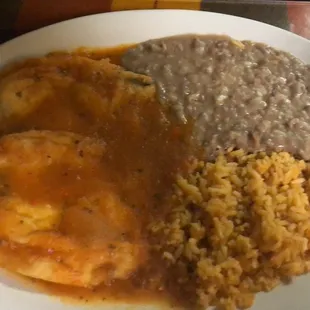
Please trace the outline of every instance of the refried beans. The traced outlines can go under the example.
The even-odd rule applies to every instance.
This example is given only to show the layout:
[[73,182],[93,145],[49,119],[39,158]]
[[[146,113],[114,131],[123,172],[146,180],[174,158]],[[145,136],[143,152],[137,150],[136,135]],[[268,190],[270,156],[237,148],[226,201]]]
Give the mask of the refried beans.
[[259,43],[244,41],[235,41],[227,37],[199,35],[183,35],[152,40],[144,42],[129,50],[122,58],[122,63],[127,69],[151,76],[156,83],[158,93],[161,103],[170,108],[182,123],[193,122],[193,136],[204,148],[206,157],[210,159],[214,158],[218,151],[232,147],[241,148],[247,151],[286,151],[310,161],[310,66],[305,64],[290,54]]

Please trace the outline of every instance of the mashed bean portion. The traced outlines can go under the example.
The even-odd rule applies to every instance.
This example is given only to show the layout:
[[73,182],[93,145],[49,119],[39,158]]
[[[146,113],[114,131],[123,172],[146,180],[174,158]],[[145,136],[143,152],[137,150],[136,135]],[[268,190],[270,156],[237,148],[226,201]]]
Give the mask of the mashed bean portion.
[[269,156],[262,152],[256,154],[246,155],[241,149],[221,155],[212,163],[193,160],[189,175],[177,177],[173,202],[173,207],[166,220],[152,224],[150,228],[153,234],[160,237],[161,242],[157,249],[162,252],[162,257],[173,270],[179,270],[180,278],[176,280],[183,285],[194,286],[201,307],[215,306],[219,309],[249,308],[253,303],[255,292],[269,291],[284,281],[288,281],[294,276],[309,272],[310,268],[310,214],[309,199],[307,194],[309,181],[304,181],[309,169],[304,161],[295,159],[287,153],[274,153]]
[[240,42],[226,37],[210,35],[182,35],[150,40],[139,44],[125,53],[122,60],[125,67],[137,73],[149,75],[154,79],[161,102],[175,113],[182,122],[193,122],[193,137],[205,150],[208,160],[214,160],[219,150],[226,150],[230,147],[247,150],[248,152],[265,151],[270,152],[288,152],[310,161],[310,66],[303,63],[292,55],[260,43],[245,41]]

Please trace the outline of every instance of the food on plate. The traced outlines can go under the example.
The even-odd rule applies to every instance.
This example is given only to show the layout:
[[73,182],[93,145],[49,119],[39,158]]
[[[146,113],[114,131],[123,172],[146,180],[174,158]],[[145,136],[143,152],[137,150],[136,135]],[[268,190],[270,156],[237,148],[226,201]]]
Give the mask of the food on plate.
[[[126,302],[139,294],[139,301],[162,300],[187,309],[198,309],[210,306],[227,310],[251,307],[256,293],[270,290],[281,283],[291,281],[292,277],[310,272],[310,163],[310,67],[289,54],[259,43],[235,40],[221,36],[185,35],[152,40],[131,46],[105,50],[80,49],[72,52],[56,52],[40,58],[26,60],[5,68],[0,74],[0,266],[63,290],[73,290],[80,300],[85,292],[103,299],[116,298]],[[114,293],[107,296],[107,287]]]
[[17,128],[19,123],[36,110],[39,110],[41,106],[49,105],[52,110],[60,99],[65,108],[73,101],[75,105],[75,114],[81,113],[85,113],[90,116],[99,118],[108,113],[113,113],[122,104],[154,96],[154,89],[151,78],[124,70],[120,67],[112,64],[106,59],[95,61],[85,57],[64,55],[53,55],[36,59],[32,59],[5,70],[0,81],[0,129],[7,128]]
[[31,131],[23,133],[5,136],[0,141],[0,173],[1,177],[0,218],[0,265],[18,273],[35,278],[67,285],[91,287],[104,282],[108,284],[115,279],[127,279],[139,266],[145,257],[145,245],[140,235],[138,222],[130,207],[117,196],[108,180],[104,165],[104,155],[107,151],[103,141],[70,133],[42,131]]
[[196,289],[197,298],[203,307],[214,306],[225,309],[246,308],[252,306],[255,292],[269,291],[284,280],[289,281],[293,277],[310,271],[310,212],[308,184],[305,180],[309,166],[303,161],[295,159],[287,153],[273,153],[269,155],[262,153],[247,155],[241,149],[218,156],[214,163],[193,160],[187,175],[177,177],[171,210],[165,219],[149,226],[153,233],[161,235],[162,244],[155,246],[170,266],[176,270],[184,291]]
[[251,152],[260,151],[287,151],[308,160],[310,159],[310,67],[288,53],[273,48],[260,43],[255,43],[247,41],[238,42],[229,38],[191,35],[162,38],[144,42],[127,51],[123,57],[123,65],[130,70],[151,76],[156,82],[158,94],[162,101],[172,107],[182,122],[194,120],[194,136],[205,148],[206,156],[214,159],[218,149],[224,150],[230,147],[241,148]]

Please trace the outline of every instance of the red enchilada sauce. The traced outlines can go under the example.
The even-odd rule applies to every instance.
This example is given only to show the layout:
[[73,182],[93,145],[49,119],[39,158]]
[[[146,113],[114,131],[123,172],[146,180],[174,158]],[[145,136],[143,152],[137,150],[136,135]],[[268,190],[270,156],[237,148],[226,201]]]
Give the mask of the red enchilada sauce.
[[[60,95],[51,102],[47,101],[13,128],[5,128],[4,133],[20,132],[32,129],[41,130],[64,130],[99,138],[105,141],[109,155],[108,159],[109,174],[118,193],[125,202],[132,207],[141,223],[146,237],[147,224],[154,218],[164,217],[166,206],[164,202],[169,195],[177,173],[185,168],[189,152],[190,125],[181,125],[173,121],[164,111],[161,105],[153,100],[140,104],[136,102],[122,106],[118,113],[98,118],[90,114],[85,114],[78,110],[75,105],[74,97],[70,98],[68,93],[63,93],[61,89],[54,89],[55,93]],[[102,301],[126,303],[150,303],[154,304],[168,300],[173,303],[179,303],[182,298],[176,293],[174,285],[169,285],[169,278],[174,278],[167,273],[160,258],[150,252],[149,258],[129,279],[115,281],[110,286],[102,285],[93,289],[78,288],[33,280],[37,287],[50,295],[59,296],[65,300],[81,302],[98,302]],[[110,58],[112,63],[119,64],[121,55],[126,51],[129,46],[122,46],[112,49],[92,50],[80,49],[72,54],[88,57],[95,60]],[[61,176],[51,189],[57,191],[57,184],[62,184]],[[35,192],[40,196],[40,188]],[[67,54],[61,52],[53,54]],[[22,64],[16,67],[22,68]]]

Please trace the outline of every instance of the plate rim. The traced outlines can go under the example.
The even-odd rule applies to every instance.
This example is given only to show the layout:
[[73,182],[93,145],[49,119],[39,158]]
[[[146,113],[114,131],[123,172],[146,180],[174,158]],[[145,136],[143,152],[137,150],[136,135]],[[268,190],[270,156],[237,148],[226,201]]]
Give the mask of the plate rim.
[[157,14],[168,11],[177,13],[178,12],[188,12],[196,14],[204,14],[208,15],[221,16],[225,18],[232,18],[238,20],[245,20],[249,21],[258,25],[265,25],[272,28],[282,32],[286,34],[304,41],[310,45],[310,40],[286,29],[281,28],[264,22],[240,16],[222,13],[199,10],[179,9],[131,9],[133,10],[114,11],[108,12],[104,12],[92,14],[71,18],[70,19],[58,22],[35,29],[20,35],[0,44],[0,50],[13,42],[33,35],[39,32],[45,31],[52,28],[65,25],[73,22],[77,22],[81,20],[86,20],[95,17],[111,15],[124,15],[132,13],[143,14],[151,12]]

